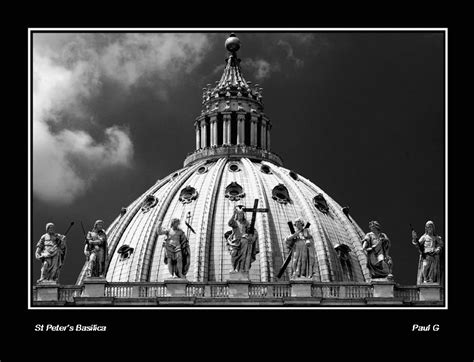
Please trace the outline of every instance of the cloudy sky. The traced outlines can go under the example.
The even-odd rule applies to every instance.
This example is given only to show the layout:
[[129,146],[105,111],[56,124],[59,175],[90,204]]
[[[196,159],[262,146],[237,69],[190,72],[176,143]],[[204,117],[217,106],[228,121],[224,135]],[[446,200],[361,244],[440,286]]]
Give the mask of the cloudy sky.
[[[415,284],[418,253],[410,243],[410,222],[421,234],[425,220],[433,219],[439,233],[444,236],[444,33],[410,32],[356,32],[266,33],[236,32],[243,44],[239,53],[245,78],[264,87],[265,112],[272,121],[272,149],[283,157],[285,166],[309,178],[342,205],[349,205],[353,216],[366,231],[368,220],[377,219],[391,239],[396,281],[402,284]],[[194,120],[200,113],[202,88],[220,78],[227,53],[223,45],[228,33],[35,33],[33,37],[32,66],[33,111],[32,130],[33,171],[32,228],[32,255],[47,222],[54,221],[59,232],[64,232],[71,221],[76,222],[68,237],[68,257],[61,276],[61,283],[73,285],[84,262],[81,220],[88,229],[98,217],[110,224],[119,212],[158,180],[180,168],[187,153],[194,150]],[[33,259],[33,281],[39,277],[40,263]]]

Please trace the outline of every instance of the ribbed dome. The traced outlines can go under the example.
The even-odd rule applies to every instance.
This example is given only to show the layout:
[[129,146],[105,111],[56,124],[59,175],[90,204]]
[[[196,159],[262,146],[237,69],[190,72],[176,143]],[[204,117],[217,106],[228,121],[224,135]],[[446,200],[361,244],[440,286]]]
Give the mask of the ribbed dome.
[[[254,199],[259,199],[259,207],[269,208],[269,213],[259,213],[256,219],[256,227],[259,237],[260,252],[250,271],[250,280],[255,281],[273,281],[287,254],[284,239],[289,233],[287,222],[300,217],[311,223],[310,230],[314,238],[317,255],[318,272],[314,279],[321,281],[343,281],[349,278],[344,274],[334,246],[338,244],[349,245],[352,270],[352,280],[361,282],[370,280],[360,240],[361,230],[346,217],[337,203],[309,180],[287,169],[268,162],[253,162],[247,158],[231,159],[222,158],[212,162],[203,161],[182,169],[159,181],[126,209],[126,213],[118,217],[108,229],[110,258],[106,280],[113,282],[162,281],[170,277],[167,266],[163,261],[162,236],[155,238],[152,232],[155,228],[158,220],[163,219],[163,226],[168,227],[171,219],[176,216],[183,221],[182,226],[186,232],[185,222],[187,214],[191,213],[190,223],[197,233],[189,233],[192,261],[187,277],[188,281],[226,281],[231,266],[229,254],[225,245],[224,233],[230,229],[227,224],[235,206],[241,204],[252,207]],[[243,189],[235,194],[245,194],[241,199],[226,197],[226,187],[237,184]],[[327,201],[328,213],[316,208],[314,199],[319,193]],[[125,244],[135,250],[128,259],[122,260],[117,252]],[[197,199],[186,195],[196,196],[196,192],[185,194],[192,188],[197,192]],[[156,198],[150,203],[150,194]],[[144,205],[154,204],[148,209]],[[286,274],[282,279],[289,279]],[[83,272],[78,281],[82,280]]]
[[[309,230],[314,239],[317,263],[317,270],[314,280],[324,282],[341,281],[368,282],[370,277],[361,243],[362,231],[342,210],[341,206],[306,178],[284,167],[281,158],[270,150],[270,120],[264,115],[260,92],[252,91],[242,76],[235,52],[230,55],[223,76],[214,89],[206,89],[203,102],[207,110],[211,102],[215,102],[214,108],[205,111],[194,123],[196,130],[196,150],[186,158],[183,168],[160,180],[134,202],[123,210],[107,231],[110,258],[106,278],[109,282],[137,282],[141,281],[160,282],[171,277],[164,261],[163,235],[156,237],[156,228],[159,220],[163,220],[163,227],[169,228],[171,218],[180,218],[182,230],[188,232],[184,222],[188,221],[197,234],[189,233],[191,256],[191,265],[187,274],[187,280],[200,282],[228,280],[231,265],[231,258],[227,249],[224,234],[231,228],[227,225],[236,205],[252,207],[255,199],[259,199],[259,207],[270,209],[265,213],[258,213],[255,226],[259,236],[259,253],[250,270],[250,280],[255,281],[275,281],[278,272],[288,254],[284,238],[290,234],[287,222],[300,218],[311,223]],[[85,265],[77,281],[81,284],[85,271]],[[288,280],[288,270],[282,279]]]

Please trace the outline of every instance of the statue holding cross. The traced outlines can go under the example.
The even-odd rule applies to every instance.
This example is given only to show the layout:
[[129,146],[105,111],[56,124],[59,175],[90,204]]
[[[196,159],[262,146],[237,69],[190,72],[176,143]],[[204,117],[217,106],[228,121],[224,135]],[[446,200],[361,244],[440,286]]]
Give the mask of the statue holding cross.
[[[231,272],[235,272],[248,273],[251,266],[252,262],[256,260],[256,256],[259,252],[258,234],[255,228],[256,212],[268,212],[268,208],[258,208],[258,199],[255,199],[254,206],[253,208],[247,208],[242,205],[235,206],[234,212],[228,223],[228,224],[233,230],[227,238],[227,246],[231,256],[232,267]],[[245,212],[252,212],[252,217],[250,223],[246,220]]]

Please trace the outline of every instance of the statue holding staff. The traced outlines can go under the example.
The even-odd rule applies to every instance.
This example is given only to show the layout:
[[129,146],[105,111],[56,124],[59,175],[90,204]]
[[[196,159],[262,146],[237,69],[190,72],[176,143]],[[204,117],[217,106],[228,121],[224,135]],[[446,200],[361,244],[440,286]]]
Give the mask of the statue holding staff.
[[105,277],[106,270],[107,250],[107,237],[106,233],[104,229],[104,224],[102,220],[97,220],[94,224],[93,229],[87,233],[86,238],[87,241],[84,250],[84,252],[88,260],[87,275],[89,277]]
[[42,262],[41,274],[40,279],[36,282],[40,283],[45,282],[57,282],[59,278],[60,270],[64,262],[67,248],[66,245],[66,236],[55,232],[55,225],[49,222],[46,226],[46,233],[41,236],[36,248],[35,257]]
[[425,223],[425,232],[417,241],[417,233],[412,229],[412,244],[417,246],[420,252],[420,256],[418,268],[417,284],[428,283],[440,283],[441,279],[441,263],[440,256],[444,245],[441,237],[435,234],[435,225],[431,220]]

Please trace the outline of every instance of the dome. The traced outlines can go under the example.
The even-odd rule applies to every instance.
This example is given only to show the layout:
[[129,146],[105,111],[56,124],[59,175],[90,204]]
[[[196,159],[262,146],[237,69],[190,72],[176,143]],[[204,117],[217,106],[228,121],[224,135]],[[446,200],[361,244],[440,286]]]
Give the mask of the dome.
[[[201,161],[173,173],[156,183],[127,208],[127,212],[116,219],[108,228],[110,259],[106,279],[111,282],[162,281],[170,277],[167,266],[163,262],[162,244],[164,236],[153,237],[158,220],[162,219],[164,227],[168,227],[172,218],[177,217],[182,220],[182,228],[186,232],[185,219],[197,233],[189,233],[192,261],[186,278],[191,281],[225,281],[231,268],[230,257],[225,245],[224,234],[230,229],[227,225],[235,206],[242,204],[251,207],[254,199],[259,199],[259,207],[268,208],[269,213],[258,213],[255,226],[259,236],[260,252],[250,270],[250,280],[255,281],[274,281],[287,253],[283,239],[290,233],[286,223],[300,217],[311,224],[309,229],[314,238],[316,248],[318,272],[314,279],[320,281],[367,281],[369,277],[360,240],[361,230],[344,215],[341,206],[308,179],[288,169],[266,161],[255,161],[244,157],[233,159],[221,158],[214,161]],[[349,246],[352,269],[351,276],[345,273],[338,259],[336,247],[342,244]],[[125,260],[118,251],[125,246],[135,251]],[[232,187],[236,185],[242,187],[235,192]],[[326,208],[319,206],[325,202]],[[284,274],[283,281],[289,277]]]
[[[361,244],[362,230],[341,206],[311,181],[293,170],[284,167],[282,158],[270,150],[270,131],[273,125],[263,111],[262,89],[257,87],[252,89],[242,76],[240,61],[236,61],[236,49],[227,61],[223,76],[215,88],[204,89],[202,114],[194,122],[196,133],[196,149],[185,158],[184,167],[158,181],[119,214],[107,229],[109,256],[106,278],[108,282],[161,282],[171,277],[164,261],[163,235],[157,236],[156,229],[159,221],[163,220],[162,226],[168,228],[172,218],[180,218],[183,231],[188,235],[191,254],[191,264],[186,276],[189,281],[200,282],[227,281],[231,267],[231,257],[227,249],[224,234],[231,229],[228,224],[236,205],[252,207],[255,199],[259,200],[258,208],[268,208],[267,212],[258,212],[255,225],[259,238],[259,252],[249,271],[250,281],[265,282],[290,279],[287,272],[278,280],[277,274],[288,254],[285,239],[290,233],[288,222],[300,218],[310,223],[309,230],[313,237],[315,246],[317,271],[312,280],[323,282],[347,281],[368,282],[370,278]],[[84,278],[86,265],[77,280],[79,285]],[[192,226],[194,233],[189,230],[185,222]]]

